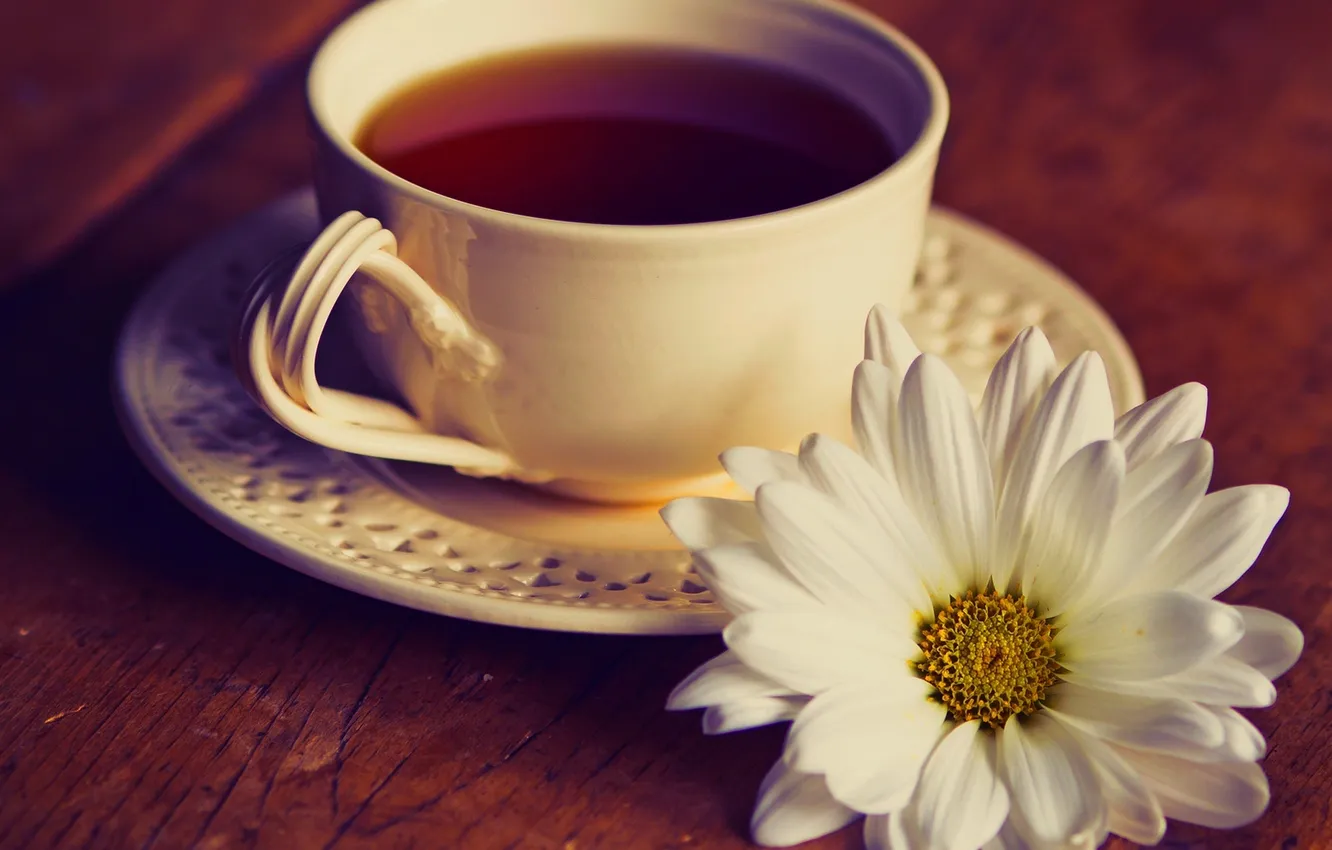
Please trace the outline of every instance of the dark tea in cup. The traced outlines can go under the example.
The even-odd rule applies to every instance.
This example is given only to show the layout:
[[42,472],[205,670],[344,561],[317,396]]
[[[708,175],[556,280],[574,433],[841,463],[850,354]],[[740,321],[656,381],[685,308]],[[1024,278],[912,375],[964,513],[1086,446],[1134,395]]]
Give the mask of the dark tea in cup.
[[426,76],[388,95],[362,125],[354,143],[379,165],[417,185],[453,199],[509,213],[564,221],[620,225],[672,225],[744,218],[800,206],[844,192],[892,166],[896,155],[877,122],[838,93],[793,71],[759,61],[686,48],[622,45],[545,48],[494,55]]

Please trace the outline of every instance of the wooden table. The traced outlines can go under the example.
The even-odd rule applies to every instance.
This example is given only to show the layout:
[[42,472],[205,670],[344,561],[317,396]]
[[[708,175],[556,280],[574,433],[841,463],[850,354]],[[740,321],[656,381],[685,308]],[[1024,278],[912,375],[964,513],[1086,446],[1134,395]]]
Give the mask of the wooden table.
[[[0,689],[0,847],[742,848],[756,783],[780,748],[780,729],[705,740],[694,717],[660,710],[670,686],[720,647],[717,639],[625,639],[523,632],[417,614],[330,588],[260,558],[214,532],[175,503],[132,459],[113,421],[106,378],[117,326],[151,274],[181,249],[233,217],[308,180],[300,87],[304,62],[323,32],[348,11],[348,0],[120,1],[52,0],[0,9],[0,286]],[[1273,804],[1264,820],[1231,834],[1172,827],[1170,846],[1289,850],[1332,846],[1332,734],[1332,218],[1332,10],[1312,3],[1191,0],[1104,3],[872,0],[934,56],[952,87],[955,113],[938,183],[938,200],[1004,230],[1065,269],[1108,309],[1138,353],[1151,394],[1192,379],[1210,386],[1218,486],[1275,481],[1293,490],[1292,507],[1257,566],[1224,598],[1272,608],[1294,618],[1309,636],[1304,661],[1281,682],[1278,706],[1253,716],[1269,738]],[[813,846],[859,847],[854,827]]]

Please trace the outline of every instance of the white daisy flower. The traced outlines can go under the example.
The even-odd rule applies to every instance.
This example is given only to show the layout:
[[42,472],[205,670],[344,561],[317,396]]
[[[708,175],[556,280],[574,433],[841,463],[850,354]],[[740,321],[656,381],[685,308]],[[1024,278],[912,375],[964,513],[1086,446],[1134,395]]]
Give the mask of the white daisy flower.
[[1234,709],[1269,706],[1276,699],[1272,681],[1296,662],[1304,637],[1292,621],[1268,611],[1213,601],[1251,566],[1289,500],[1284,488],[1256,484],[1206,494],[1212,470],[1212,447],[1200,438],[1207,404],[1204,387],[1186,384],[1115,419],[1103,363],[1089,352],[1058,373],[1051,347],[1038,329],[1025,330],[994,368],[978,411],[944,362],[920,353],[902,327],[880,308],[867,327],[867,358],[855,373],[853,407],[858,452],[821,435],[806,439],[798,456],[751,448],[731,449],[721,459],[732,478],[755,496],[753,503],[694,497],[670,503],[662,513],[674,534],[693,551],[700,575],[735,618],[723,633],[729,650],[694,672],[670,697],[671,709],[705,708],[704,731],[715,734],[792,720],[783,756],[763,781],[752,822],[754,840],[773,847],[795,844],[834,831],[864,813],[864,838],[870,850],[952,850],[1096,847],[1112,832],[1146,845],[1160,841],[1167,817],[1211,827],[1236,827],[1256,819],[1268,804],[1263,735]]

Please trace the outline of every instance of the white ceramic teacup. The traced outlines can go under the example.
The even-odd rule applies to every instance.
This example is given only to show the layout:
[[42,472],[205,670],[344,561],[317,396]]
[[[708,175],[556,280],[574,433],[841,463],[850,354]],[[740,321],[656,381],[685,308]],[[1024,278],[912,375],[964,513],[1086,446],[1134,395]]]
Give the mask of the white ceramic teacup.
[[[604,501],[653,501],[711,488],[720,451],[737,444],[789,449],[809,432],[847,433],[850,376],[862,355],[861,328],[874,303],[898,304],[912,282],[948,109],[946,90],[936,69],[918,48],[873,16],[830,0],[381,0],[352,16],[329,36],[314,60],[307,87],[316,133],[317,194],[328,227],[298,263],[276,262],[253,289],[238,341],[243,375],[269,413],[292,431],[322,445],[359,454],[453,466],[468,474],[515,478],[570,495]],[[808,205],[752,218],[675,226],[614,226],[535,219],[478,207],[418,187],[379,166],[352,144],[359,127],[386,95],[431,72],[493,54],[531,47],[609,42],[685,46],[773,62],[822,82],[863,109],[903,154],[890,168],[855,188]],[[315,354],[333,304],[353,281],[356,343],[372,368],[412,409],[318,387]]]

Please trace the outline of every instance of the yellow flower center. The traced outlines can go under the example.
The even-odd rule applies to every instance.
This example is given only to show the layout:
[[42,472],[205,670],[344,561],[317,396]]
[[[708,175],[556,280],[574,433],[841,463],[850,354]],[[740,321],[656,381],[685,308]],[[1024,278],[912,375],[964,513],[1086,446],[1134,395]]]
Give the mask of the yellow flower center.
[[934,622],[923,627],[918,645],[925,656],[915,664],[918,675],[935,688],[951,719],[959,723],[977,719],[994,729],[1001,728],[1011,715],[1027,716],[1039,709],[1048,689],[1059,681],[1060,667],[1056,659],[1052,626],[1027,605],[1025,599],[988,591],[953,598],[935,617]]

